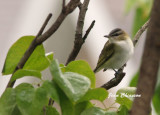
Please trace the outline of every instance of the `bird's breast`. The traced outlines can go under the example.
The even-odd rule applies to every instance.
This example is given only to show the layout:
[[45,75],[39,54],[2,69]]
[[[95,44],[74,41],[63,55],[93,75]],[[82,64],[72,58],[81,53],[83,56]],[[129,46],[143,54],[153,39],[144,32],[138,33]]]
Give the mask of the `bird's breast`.
[[129,59],[132,55],[133,53],[134,47],[132,42],[129,38],[129,40],[123,41],[119,41],[119,42],[115,44],[115,51],[113,56],[109,62],[110,63],[106,63],[106,67],[116,69],[118,69],[124,65]]

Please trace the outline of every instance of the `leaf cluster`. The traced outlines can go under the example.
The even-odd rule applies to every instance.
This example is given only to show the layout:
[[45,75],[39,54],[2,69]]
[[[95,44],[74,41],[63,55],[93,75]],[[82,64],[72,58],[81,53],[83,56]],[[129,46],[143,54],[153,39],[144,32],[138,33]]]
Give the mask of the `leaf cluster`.
[[[103,109],[91,103],[91,100],[96,100],[102,102],[106,99],[108,99],[108,91],[102,88],[95,88],[95,75],[92,70],[88,63],[82,60],[74,61],[70,62],[67,66],[62,65],[64,64],[59,64],[57,60],[53,58],[53,53],[49,53],[45,54],[45,51],[43,45],[39,45],[35,50],[26,63],[22,69],[20,69],[14,73],[11,79],[12,81],[28,76],[32,76],[40,79],[42,83],[38,87],[34,87],[32,84],[26,83],[22,83],[14,88],[7,88],[3,94],[0,99],[0,115],[44,115],[42,114],[49,115],[58,115],[62,112],[62,115],[98,115],[96,114],[103,115],[127,115],[132,103],[132,99],[125,97],[118,96],[116,99],[116,103],[120,103],[120,107],[115,111],[110,111],[107,108]],[[5,75],[12,74],[14,71],[19,61],[24,54],[25,51],[29,46],[31,42],[34,38],[34,36],[23,36],[13,44],[9,50],[7,55],[2,73]],[[41,76],[41,72],[49,66],[52,76],[52,80],[43,80]],[[117,91],[117,95],[121,95],[121,93],[134,94],[135,88],[125,88]],[[59,111],[48,102],[53,101],[59,105],[62,111]]]

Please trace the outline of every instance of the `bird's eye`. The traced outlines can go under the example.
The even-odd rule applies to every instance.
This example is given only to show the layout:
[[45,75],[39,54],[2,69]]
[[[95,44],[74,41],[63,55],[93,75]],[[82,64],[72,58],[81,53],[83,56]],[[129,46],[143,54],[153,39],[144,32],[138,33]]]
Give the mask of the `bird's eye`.
[[111,36],[118,36],[120,34],[117,33],[115,33]]

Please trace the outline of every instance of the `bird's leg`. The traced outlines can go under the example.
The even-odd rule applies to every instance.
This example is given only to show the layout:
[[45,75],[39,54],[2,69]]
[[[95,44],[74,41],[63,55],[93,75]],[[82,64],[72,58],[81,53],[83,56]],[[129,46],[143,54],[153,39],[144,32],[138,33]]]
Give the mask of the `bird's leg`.
[[112,68],[115,72],[115,73],[119,72],[117,71],[116,70]]
[[120,73],[119,72],[119,71],[112,68],[115,72],[115,75]]
[[116,70],[112,68],[115,72],[115,74],[113,75],[117,76],[119,74],[126,74],[123,72],[123,68],[127,65],[125,63],[120,69]]

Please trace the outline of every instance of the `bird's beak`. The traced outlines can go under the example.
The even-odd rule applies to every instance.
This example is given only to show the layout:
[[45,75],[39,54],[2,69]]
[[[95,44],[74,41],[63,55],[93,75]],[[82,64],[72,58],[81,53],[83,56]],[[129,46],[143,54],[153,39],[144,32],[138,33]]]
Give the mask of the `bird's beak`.
[[109,35],[105,35],[104,37],[109,38]]

